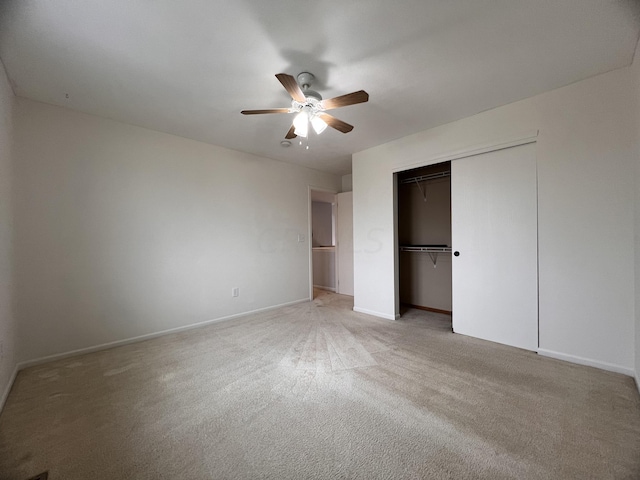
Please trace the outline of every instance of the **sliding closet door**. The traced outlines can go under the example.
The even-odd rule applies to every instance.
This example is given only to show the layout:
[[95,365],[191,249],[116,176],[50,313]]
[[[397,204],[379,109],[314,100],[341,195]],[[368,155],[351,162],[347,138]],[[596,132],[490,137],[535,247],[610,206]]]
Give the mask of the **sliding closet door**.
[[454,332],[531,350],[537,350],[538,342],[537,233],[537,185],[535,144],[528,144],[452,161],[451,174],[452,234],[453,265],[452,274],[453,328]]

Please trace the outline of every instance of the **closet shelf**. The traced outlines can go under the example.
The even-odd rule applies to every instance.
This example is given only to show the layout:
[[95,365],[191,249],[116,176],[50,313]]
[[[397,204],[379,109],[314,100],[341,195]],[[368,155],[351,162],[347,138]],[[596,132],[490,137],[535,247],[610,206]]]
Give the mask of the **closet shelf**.
[[405,184],[416,183],[424,181],[428,181],[438,179],[445,178],[450,176],[450,171],[441,172],[430,174],[418,176],[404,179],[400,181],[401,184]]
[[400,247],[400,251],[409,252],[435,253],[451,253],[451,247],[443,246],[418,245],[417,245],[405,245]]
[[433,263],[434,268],[436,268],[437,262],[438,254],[443,253],[451,253],[451,247],[434,245],[405,245],[400,247],[400,252],[410,252],[427,253],[431,259]]

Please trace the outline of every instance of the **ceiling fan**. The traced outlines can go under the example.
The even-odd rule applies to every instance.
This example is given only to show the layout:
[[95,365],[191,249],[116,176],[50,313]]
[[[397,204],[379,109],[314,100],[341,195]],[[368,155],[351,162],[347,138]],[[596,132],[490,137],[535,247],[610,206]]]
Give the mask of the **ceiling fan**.
[[308,72],[302,72],[297,77],[297,81],[293,76],[283,73],[277,74],[276,77],[291,96],[292,100],[290,108],[284,108],[253,110],[244,110],[240,112],[245,115],[284,113],[297,113],[292,125],[285,137],[287,139],[292,139],[297,136],[308,137],[309,123],[316,133],[320,134],[329,126],[343,133],[347,133],[353,130],[353,126],[332,116],[325,111],[350,105],[367,102],[369,97],[368,93],[363,90],[324,100],[318,92],[310,89],[315,79],[314,75]]

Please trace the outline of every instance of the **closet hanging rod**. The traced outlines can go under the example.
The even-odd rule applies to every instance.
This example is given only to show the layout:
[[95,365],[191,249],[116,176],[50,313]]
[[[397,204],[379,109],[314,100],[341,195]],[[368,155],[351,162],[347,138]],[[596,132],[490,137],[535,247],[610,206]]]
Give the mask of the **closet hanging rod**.
[[438,179],[448,177],[450,176],[450,171],[442,172],[414,177],[401,180],[400,184],[406,184],[418,182]]

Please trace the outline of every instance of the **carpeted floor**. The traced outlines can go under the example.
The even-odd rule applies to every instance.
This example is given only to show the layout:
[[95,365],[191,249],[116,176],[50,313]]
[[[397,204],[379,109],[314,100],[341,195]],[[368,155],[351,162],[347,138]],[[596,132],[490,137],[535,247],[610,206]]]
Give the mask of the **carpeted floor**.
[[450,317],[410,309],[397,323],[354,313],[351,298],[320,291],[313,301],[134,344],[37,366],[20,372],[0,419],[0,480],[24,480],[48,469],[50,480],[181,479],[332,479],[336,478],[387,479],[640,479],[640,399],[632,378],[537,356],[528,352],[450,333]]

